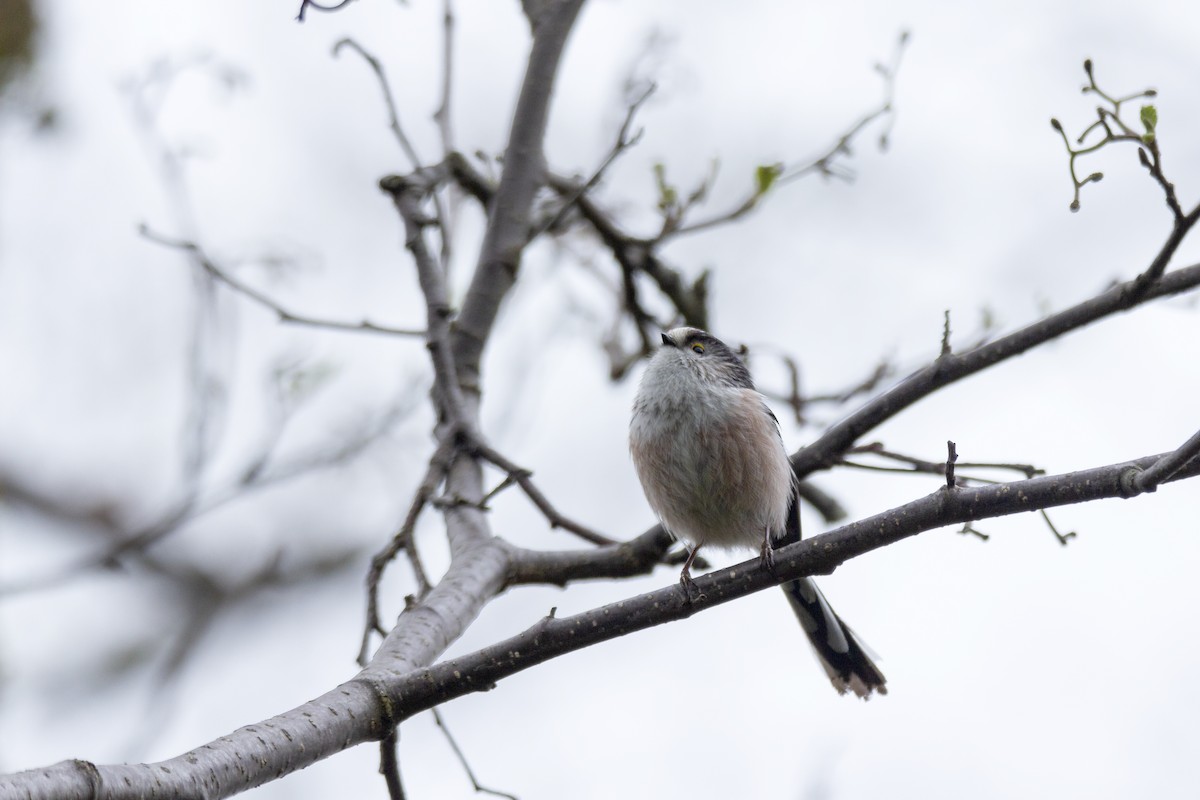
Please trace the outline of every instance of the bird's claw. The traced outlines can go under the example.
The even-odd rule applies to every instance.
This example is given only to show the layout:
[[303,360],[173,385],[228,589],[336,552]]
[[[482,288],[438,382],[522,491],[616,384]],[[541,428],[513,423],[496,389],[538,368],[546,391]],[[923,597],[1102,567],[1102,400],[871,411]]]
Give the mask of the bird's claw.
[[763,542],[760,558],[760,564],[770,572],[774,577],[775,573],[775,566],[774,549],[769,540]]
[[689,604],[695,602],[706,599],[706,595],[696,586],[689,573],[683,572],[680,576],[680,585],[684,595],[685,599]]

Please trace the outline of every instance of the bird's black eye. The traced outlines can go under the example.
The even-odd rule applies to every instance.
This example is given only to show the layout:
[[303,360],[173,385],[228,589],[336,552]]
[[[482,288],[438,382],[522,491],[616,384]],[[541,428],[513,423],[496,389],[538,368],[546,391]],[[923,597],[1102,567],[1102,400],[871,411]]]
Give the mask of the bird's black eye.
[[695,342],[691,346],[692,351],[698,354],[702,354],[705,352],[705,348],[703,344],[699,342]]

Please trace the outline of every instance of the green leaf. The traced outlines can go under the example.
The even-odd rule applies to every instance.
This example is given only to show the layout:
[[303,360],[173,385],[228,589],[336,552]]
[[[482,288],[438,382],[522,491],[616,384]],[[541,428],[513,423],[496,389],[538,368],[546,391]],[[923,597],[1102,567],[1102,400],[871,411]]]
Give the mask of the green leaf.
[[756,191],[759,196],[764,195],[772,186],[783,170],[782,164],[773,164],[771,165],[761,165],[756,168],[755,173],[755,177]]
[[661,211],[667,212],[678,204],[678,193],[676,189],[667,182],[665,175],[665,166],[660,162],[653,164],[653,169],[659,195],[658,205]]
[[1153,136],[1158,121],[1156,109],[1154,105],[1142,105],[1140,112],[1140,118],[1147,134]]

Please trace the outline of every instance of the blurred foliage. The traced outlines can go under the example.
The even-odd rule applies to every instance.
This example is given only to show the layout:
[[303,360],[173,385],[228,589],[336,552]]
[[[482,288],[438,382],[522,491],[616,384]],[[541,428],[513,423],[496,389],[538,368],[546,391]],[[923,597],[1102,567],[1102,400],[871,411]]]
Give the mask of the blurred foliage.
[[0,0],[0,96],[4,93],[19,77],[29,69],[35,56],[35,48],[39,24],[33,5],[33,0]]

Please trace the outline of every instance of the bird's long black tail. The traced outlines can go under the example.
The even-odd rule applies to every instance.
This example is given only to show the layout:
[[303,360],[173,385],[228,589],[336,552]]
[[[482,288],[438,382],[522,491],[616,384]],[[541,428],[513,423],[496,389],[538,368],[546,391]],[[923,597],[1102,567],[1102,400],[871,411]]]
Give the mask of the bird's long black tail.
[[[867,699],[873,693],[887,694],[886,679],[870,657],[867,647],[833,610],[812,579],[807,577],[784,583],[782,588],[815,651],[821,665],[840,695],[852,690],[859,698]],[[798,498],[792,502],[785,534],[776,547],[800,540],[799,505]]]
[[874,692],[887,694],[886,679],[867,653],[865,645],[832,609],[812,579],[804,578],[783,584],[784,591],[833,686],[842,694],[852,690],[858,697],[866,699]]

